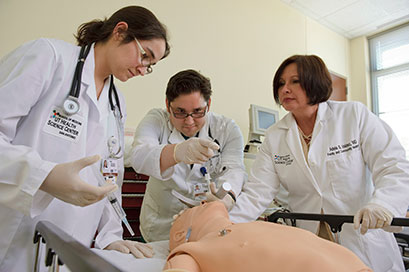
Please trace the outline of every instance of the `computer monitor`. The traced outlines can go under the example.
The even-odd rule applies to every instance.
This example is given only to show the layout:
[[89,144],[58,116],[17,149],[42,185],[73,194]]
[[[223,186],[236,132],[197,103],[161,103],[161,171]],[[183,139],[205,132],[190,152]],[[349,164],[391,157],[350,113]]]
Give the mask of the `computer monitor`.
[[261,142],[260,136],[264,136],[267,129],[279,120],[279,116],[278,111],[268,108],[252,104],[251,103],[249,111],[249,120],[250,124],[249,133],[249,142],[253,141],[257,141]]

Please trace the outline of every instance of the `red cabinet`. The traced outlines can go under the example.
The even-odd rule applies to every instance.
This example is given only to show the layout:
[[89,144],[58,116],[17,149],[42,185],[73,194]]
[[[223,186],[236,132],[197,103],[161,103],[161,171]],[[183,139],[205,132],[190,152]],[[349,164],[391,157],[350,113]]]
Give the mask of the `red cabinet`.
[[141,236],[139,228],[139,216],[146,187],[149,177],[145,175],[136,173],[132,168],[125,168],[124,179],[122,187],[122,205],[126,214],[127,214],[127,218],[132,228],[135,233],[135,236],[131,236],[126,227],[123,224],[124,233],[123,238],[133,240],[140,240]]

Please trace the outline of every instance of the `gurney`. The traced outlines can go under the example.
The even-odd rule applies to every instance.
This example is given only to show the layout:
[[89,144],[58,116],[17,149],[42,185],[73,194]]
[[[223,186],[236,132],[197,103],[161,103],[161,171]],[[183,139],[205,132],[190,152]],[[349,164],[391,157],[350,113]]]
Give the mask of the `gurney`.
[[[54,269],[51,271],[58,271],[57,266],[65,264],[73,271],[96,271],[119,272],[121,270],[99,256],[77,241],[50,222],[44,221],[37,222],[33,243],[37,244],[37,255],[38,257],[42,242],[46,243],[46,266],[50,266]],[[38,271],[38,258],[36,256],[35,271]]]
[[402,256],[405,265],[405,269],[409,269],[409,228],[404,228],[404,230],[402,232],[394,234],[400,248],[401,248]]
[[[46,247],[45,258],[46,267],[51,267],[52,271],[98,272],[103,271],[113,272],[124,271],[135,271],[154,272],[161,271],[166,261],[169,246],[168,241],[163,241],[151,243],[155,253],[154,258],[136,259],[132,254],[126,254],[115,251],[109,250],[92,249],[82,244],[72,237],[50,222],[46,221],[39,221],[36,226],[33,242],[37,245],[37,253],[45,242],[45,249]],[[40,264],[37,257],[34,271],[37,271]]]
[[[277,209],[276,211],[267,216],[267,221],[277,223],[279,219],[290,220],[289,225],[296,226],[296,220],[302,220],[321,221],[325,222],[329,225],[332,232],[336,234],[342,231],[342,227],[344,223],[353,223],[354,216],[348,215],[317,214],[303,213],[293,213],[283,209]],[[409,218],[394,217],[391,223],[392,226],[399,226],[406,227],[402,232],[398,233],[394,233],[396,239],[399,247],[400,247],[405,267],[405,269],[409,269]]]

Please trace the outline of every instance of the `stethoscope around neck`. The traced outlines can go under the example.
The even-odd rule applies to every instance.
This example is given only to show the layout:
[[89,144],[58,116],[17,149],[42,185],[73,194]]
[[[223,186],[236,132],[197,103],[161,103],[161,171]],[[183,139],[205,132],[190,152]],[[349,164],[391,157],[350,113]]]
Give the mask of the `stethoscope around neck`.
[[[83,69],[85,61],[90,51],[92,44],[88,45],[82,46],[80,52],[75,70],[69,95],[63,102],[63,109],[66,115],[71,116],[77,113],[80,109],[79,97],[80,93],[82,74]],[[113,76],[111,74],[110,79],[110,84],[108,93],[109,99],[110,108],[112,111],[116,121],[116,125],[118,134],[118,138],[121,139],[122,115],[119,98],[116,88],[115,88]],[[115,158],[120,158],[123,156],[122,145],[118,139],[113,136],[108,139],[108,146],[110,157]],[[114,104],[112,96],[115,98],[115,104]]]

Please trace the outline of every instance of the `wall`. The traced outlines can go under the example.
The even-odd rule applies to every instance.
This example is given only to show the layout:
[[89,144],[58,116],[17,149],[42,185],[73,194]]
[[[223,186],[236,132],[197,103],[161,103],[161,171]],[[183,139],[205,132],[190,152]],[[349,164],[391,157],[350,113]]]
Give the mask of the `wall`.
[[353,91],[349,93],[349,100],[359,101],[367,105],[370,110],[372,106],[370,83],[370,72],[369,55],[368,42],[366,37],[363,36],[350,40],[350,52],[351,78],[351,88]]
[[[208,0],[204,1],[188,0],[142,0],[138,1],[76,0],[0,0],[0,32],[3,36],[0,51],[1,57],[23,42],[40,37],[51,37],[74,42],[73,34],[81,23],[97,18],[109,17],[115,10],[128,5],[142,5],[154,12],[157,16],[169,28],[172,50],[170,56],[154,67],[154,73],[146,77],[133,79],[126,83],[117,82],[117,86],[123,91],[127,100],[128,114],[127,127],[135,127],[147,111],[153,107],[164,107],[166,85],[170,76],[183,69],[192,68],[199,70],[205,75],[211,78],[214,92],[211,110],[235,119],[242,131],[246,142],[248,131],[248,108],[251,103],[271,108],[278,109],[273,101],[271,84],[274,72],[283,60],[293,54],[317,54],[323,58],[330,70],[349,79],[349,40],[311,20],[294,9],[277,0],[259,0],[255,1],[241,0]],[[285,114],[284,110],[280,110],[280,118]]]

